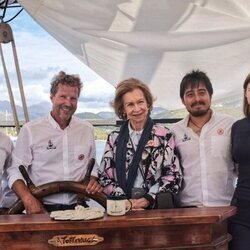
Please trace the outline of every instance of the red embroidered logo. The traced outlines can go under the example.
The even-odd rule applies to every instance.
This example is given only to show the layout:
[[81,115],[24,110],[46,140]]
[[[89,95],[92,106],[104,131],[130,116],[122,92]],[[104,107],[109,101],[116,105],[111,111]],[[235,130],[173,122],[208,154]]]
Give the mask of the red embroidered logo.
[[224,129],[220,128],[217,130],[217,134],[219,135],[223,135],[224,133]]
[[83,160],[85,156],[83,155],[85,154],[80,154],[78,157],[79,160]]

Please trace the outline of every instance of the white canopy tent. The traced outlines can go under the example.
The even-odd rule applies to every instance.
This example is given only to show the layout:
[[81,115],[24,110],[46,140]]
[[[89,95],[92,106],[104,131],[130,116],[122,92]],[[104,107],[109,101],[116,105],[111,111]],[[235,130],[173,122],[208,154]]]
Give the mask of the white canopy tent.
[[213,84],[215,93],[213,98],[214,102],[230,102],[242,99],[242,85],[246,76],[250,71],[250,0],[244,0],[69,0],[20,0],[18,1],[31,16],[56,39],[83,62],[107,81],[115,86],[120,81],[129,77],[139,78],[148,84],[157,99],[156,104],[167,109],[177,109],[183,107],[179,98],[179,84],[184,74],[194,69],[206,71]]

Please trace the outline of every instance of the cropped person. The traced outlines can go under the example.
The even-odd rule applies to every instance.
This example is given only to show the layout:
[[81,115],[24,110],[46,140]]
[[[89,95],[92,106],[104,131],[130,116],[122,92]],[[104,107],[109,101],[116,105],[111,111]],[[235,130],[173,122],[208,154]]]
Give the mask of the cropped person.
[[238,166],[238,177],[237,184],[232,202],[231,204],[237,207],[237,214],[229,219],[229,231],[232,236],[232,240],[229,244],[229,250],[248,250],[250,247],[250,180],[250,153],[249,149],[250,141],[250,73],[246,78],[243,85],[244,91],[243,111],[245,116],[246,117],[234,123],[232,127],[232,132],[231,136],[232,142],[232,152],[233,158],[235,162]]
[[13,144],[11,140],[8,136],[1,132],[0,133],[0,179],[1,183],[0,188],[0,213],[4,213],[4,209],[10,207],[15,202],[16,198],[15,194],[10,189],[8,186],[7,179],[7,174],[6,169],[10,166],[11,160],[11,153],[13,149]]
[[[43,198],[43,204],[33,196],[28,188],[25,184],[24,180],[18,169],[19,165],[25,166],[31,179],[36,186],[55,181],[82,181],[86,172],[86,166],[91,158],[95,158],[95,144],[92,124],[73,116],[77,108],[78,100],[82,86],[79,76],[66,74],[62,71],[52,79],[50,91],[50,97],[52,104],[52,111],[45,117],[30,122],[25,124],[20,131],[12,157],[13,161],[11,166],[8,170],[9,185],[15,192],[22,201],[28,214],[41,213],[48,211],[71,209],[75,207],[77,200],[77,194],[69,193],[68,192],[50,195]],[[97,181],[97,165],[95,165],[93,171],[90,181],[87,187],[87,191],[93,193],[103,190]]]
[[117,86],[114,100],[112,105],[118,117],[125,121],[123,125],[119,129],[114,131],[109,134],[100,166],[100,171],[99,180],[104,192],[108,195],[115,196],[126,196],[132,203],[132,208],[137,209],[154,208],[156,196],[159,192],[169,192],[173,194],[178,193],[181,184],[182,176],[178,158],[177,159],[175,144],[173,136],[168,129],[158,124],[154,124],[150,116],[153,104],[153,97],[147,85],[137,79],[131,78],[121,82]]
[[211,108],[211,101],[213,92],[213,88],[209,78],[204,72],[197,70],[193,71],[185,75],[180,84],[180,97],[189,114],[182,120],[173,125],[173,129],[177,147],[180,154],[180,159],[183,169],[183,176],[184,180],[183,189],[179,194],[181,206],[186,207],[193,206],[197,207],[206,206],[225,206],[229,205],[233,194],[236,177],[234,164],[231,155],[231,145],[230,141],[231,127],[235,120],[234,118],[227,115],[215,113]]

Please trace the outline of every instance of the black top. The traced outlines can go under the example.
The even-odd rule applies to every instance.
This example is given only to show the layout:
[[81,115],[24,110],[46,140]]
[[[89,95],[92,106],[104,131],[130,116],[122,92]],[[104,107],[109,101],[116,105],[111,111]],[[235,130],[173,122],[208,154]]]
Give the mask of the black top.
[[235,162],[239,164],[239,175],[235,192],[235,197],[241,199],[250,201],[250,118],[243,118],[233,124],[232,129],[231,137],[232,139],[232,155]]

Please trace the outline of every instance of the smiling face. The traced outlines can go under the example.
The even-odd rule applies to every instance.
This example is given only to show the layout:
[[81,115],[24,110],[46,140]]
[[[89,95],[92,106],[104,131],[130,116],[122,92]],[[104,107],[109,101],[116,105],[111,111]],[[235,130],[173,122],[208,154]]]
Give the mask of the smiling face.
[[211,103],[211,97],[208,92],[204,84],[202,83],[199,84],[192,88],[191,85],[187,87],[184,93],[182,100],[183,103],[190,114],[191,115],[195,117],[198,117],[206,115],[210,109]]
[[142,91],[143,90],[138,89],[134,89],[134,90],[123,95],[123,104],[124,112],[130,121],[131,126],[133,129],[138,131],[143,129],[147,119],[149,111],[148,108],[148,104]]
[[77,87],[67,86],[69,85],[58,84],[58,89],[56,93],[50,97],[53,105],[51,114],[52,116],[57,122],[62,129],[66,128],[68,125],[72,116],[76,110],[77,108],[78,96],[79,92]]

